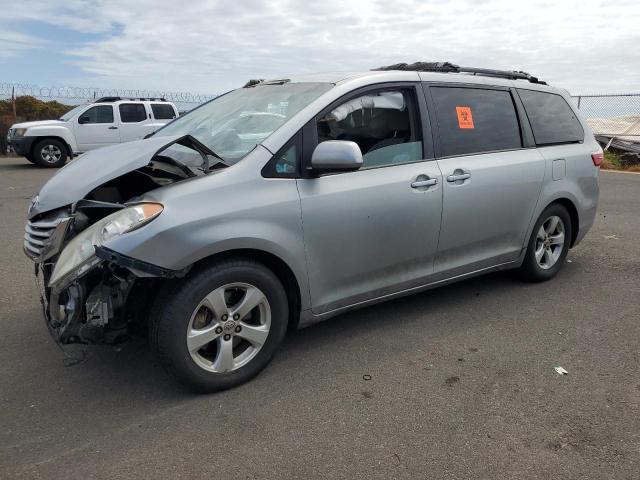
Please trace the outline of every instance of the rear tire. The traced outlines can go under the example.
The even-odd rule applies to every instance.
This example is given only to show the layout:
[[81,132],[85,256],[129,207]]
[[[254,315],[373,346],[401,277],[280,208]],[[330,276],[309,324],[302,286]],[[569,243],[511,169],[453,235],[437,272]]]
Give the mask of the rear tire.
[[40,166],[50,168],[60,168],[66,163],[68,156],[66,144],[56,139],[43,139],[35,144],[33,151],[29,159]]
[[191,389],[202,392],[213,392],[231,388],[246,382],[256,376],[270,361],[286,334],[288,319],[288,305],[286,293],[276,275],[263,265],[250,259],[234,258],[219,261],[197,268],[179,282],[167,287],[165,291],[160,293],[151,315],[150,341],[166,371],[174,378]]
[[565,207],[559,204],[552,204],[544,210],[538,219],[534,227],[529,240],[526,254],[522,265],[517,272],[524,281],[537,282],[550,280],[557,274],[564,264],[572,237],[572,226],[570,217]]

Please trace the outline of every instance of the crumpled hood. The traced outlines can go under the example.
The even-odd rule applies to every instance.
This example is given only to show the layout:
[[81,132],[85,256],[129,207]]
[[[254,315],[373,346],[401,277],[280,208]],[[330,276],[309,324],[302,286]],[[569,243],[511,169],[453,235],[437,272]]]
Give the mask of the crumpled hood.
[[68,123],[60,120],[41,120],[35,121],[24,122],[13,124],[10,128],[14,129],[21,128],[27,128],[41,126],[60,125]]
[[29,219],[41,213],[71,204],[83,198],[97,187],[111,180],[129,172],[147,165],[157,153],[184,136],[156,136],[143,140],[134,141],[89,151],[71,162],[61,169],[42,187],[37,196],[37,201],[32,206],[28,215]]

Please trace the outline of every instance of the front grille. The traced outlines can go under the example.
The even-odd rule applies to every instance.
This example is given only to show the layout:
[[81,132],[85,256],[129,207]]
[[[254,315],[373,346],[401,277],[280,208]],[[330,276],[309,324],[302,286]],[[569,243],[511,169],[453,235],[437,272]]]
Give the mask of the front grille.
[[56,254],[59,250],[68,228],[71,218],[63,214],[58,213],[37,221],[29,221],[25,227],[24,244],[25,253],[32,259],[37,262],[41,262]]

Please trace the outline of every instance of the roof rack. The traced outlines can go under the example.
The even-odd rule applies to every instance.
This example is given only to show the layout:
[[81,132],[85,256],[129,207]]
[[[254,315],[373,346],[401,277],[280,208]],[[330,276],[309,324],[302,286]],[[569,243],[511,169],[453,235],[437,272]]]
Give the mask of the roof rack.
[[466,73],[474,75],[478,75],[515,80],[521,79],[534,83],[546,85],[546,82],[542,81],[535,77],[525,72],[519,71],[507,71],[467,67],[463,67],[447,62],[416,62],[412,64],[402,63],[371,69],[378,71],[394,70],[413,71],[435,72],[446,73]]
[[166,102],[167,100],[164,98],[157,97],[135,98],[127,98],[116,96],[109,96],[105,97],[101,97],[97,99],[93,100],[93,102],[98,103],[107,103],[119,101],[123,100],[128,101],[162,101]]

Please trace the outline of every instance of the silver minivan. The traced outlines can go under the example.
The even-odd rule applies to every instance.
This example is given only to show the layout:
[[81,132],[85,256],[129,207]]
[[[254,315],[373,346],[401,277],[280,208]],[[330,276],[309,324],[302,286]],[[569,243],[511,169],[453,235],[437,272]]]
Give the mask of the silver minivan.
[[146,333],[166,370],[181,382],[199,391],[215,391],[241,384],[259,373],[270,361],[287,332],[353,309],[496,270],[515,269],[524,280],[545,281],[555,276],[564,263],[567,252],[583,238],[594,222],[599,194],[598,175],[602,151],[567,94],[524,73],[464,68],[449,64],[418,63],[353,74],[321,74],[252,83],[222,95],[166,125],[149,138],[86,153],[54,175],[31,201],[24,240],[25,252],[35,263],[47,327],[57,343],[118,343],[138,333]]

